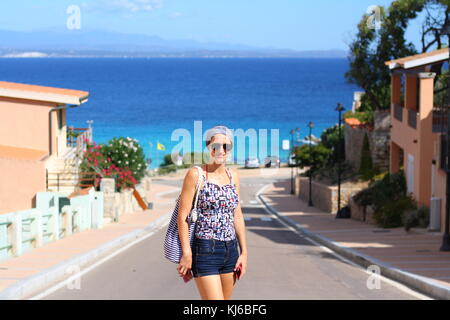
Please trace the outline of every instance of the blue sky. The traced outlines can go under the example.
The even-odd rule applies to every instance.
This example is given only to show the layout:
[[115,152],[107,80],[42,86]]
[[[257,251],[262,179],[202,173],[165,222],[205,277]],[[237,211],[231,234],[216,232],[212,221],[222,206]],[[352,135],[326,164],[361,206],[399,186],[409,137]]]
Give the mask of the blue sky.
[[[218,42],[240,44],[262,47],[286,48],[300,50],[347,49],[361,17],[371,5],[379,5],[388,6],[392,1],[380,0],[308,0],[279,0],[275,1],[261,0],[1,0],[0,5],[0,29],[13,30],[38,30],[47,29],[64,30],[69,15],[65,12],[70,5],[77,5],[81,10],[81,29],[86,30],[98,29],[128,33],[135,33],[159,36],[166,39],[190,39],[205,42]],[[414,35],[419,31],[418,26],[413,25],[407,34]]]

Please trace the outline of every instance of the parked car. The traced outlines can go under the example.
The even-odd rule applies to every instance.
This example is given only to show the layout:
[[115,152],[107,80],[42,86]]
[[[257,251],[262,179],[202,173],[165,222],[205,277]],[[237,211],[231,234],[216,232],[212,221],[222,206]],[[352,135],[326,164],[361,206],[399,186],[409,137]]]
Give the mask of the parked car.
[[296,166],[295,154],[291,154],[288,159],[288,165],[289,167]]
[[259,160],[260,159],[252,157],[245,160],[245,168],[259,168],[260,165]]
[[265,167],[280,167],[280,161],[279,157],[275,156],[269,156],[265,158]]

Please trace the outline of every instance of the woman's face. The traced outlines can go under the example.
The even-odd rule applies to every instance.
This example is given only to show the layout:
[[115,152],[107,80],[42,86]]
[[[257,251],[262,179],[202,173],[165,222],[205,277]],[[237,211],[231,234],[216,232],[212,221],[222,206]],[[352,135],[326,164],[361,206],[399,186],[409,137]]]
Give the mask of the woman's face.
[[[231,142],[229,137],[223,134],[217,134],[212,137],[210,144],[209,143],[208,147],[210,151],[210,155],[212,162],[214,162],[218,164],[222,164],[221,163],[225,164],[228,157],[230,153],[230,151],[228,151],[223,148],[223,144],[226,144],[231,145]],[[213,146],[217,146],[220,145],[220,147],[215,149]]]

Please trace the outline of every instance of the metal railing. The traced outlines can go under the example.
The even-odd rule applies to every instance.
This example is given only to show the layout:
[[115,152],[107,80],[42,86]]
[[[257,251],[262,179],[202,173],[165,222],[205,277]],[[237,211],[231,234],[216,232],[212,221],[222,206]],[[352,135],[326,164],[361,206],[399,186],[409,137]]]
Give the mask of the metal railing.
[[447,107],[443,107],[435,106],[432,111],[432,132],[435,133],[446,133],[447,131],[448,119],[448,114]]
[[77,138],[84,133],[90,129],[88,128],[77,128],[70,126],[69,126],[67,130],[67,135],[66,133],[67,141],[66,143],[67,147],[76,147],[77,145]]
[[53,190],[55,187],[58,193],[63,187],[78,188],[86,188],[92,186],[96,188],[99,184],[99,179],[101,179],[101,175],[95,172],[50,172],[46,168],[46,190]]
[[83,154],[87,149],[87,147],[88,143],[92,143],[92,128],[87,128],[87,129],[78,135],[76,139],[76,146],[75,144],[76,150],[76,155],[81,159]]

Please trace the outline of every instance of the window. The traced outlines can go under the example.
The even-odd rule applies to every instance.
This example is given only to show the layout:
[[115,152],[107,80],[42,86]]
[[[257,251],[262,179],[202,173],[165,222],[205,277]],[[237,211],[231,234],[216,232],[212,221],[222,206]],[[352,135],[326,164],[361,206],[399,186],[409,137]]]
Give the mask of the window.
[[59,130],[61,130],[63,126],[63,118],[62,120],[63,114],[63,109],[59,109],[61,110],[58,110],[58,126]]

